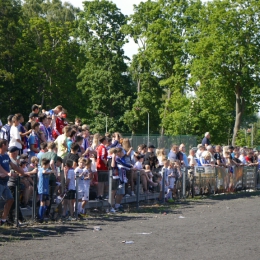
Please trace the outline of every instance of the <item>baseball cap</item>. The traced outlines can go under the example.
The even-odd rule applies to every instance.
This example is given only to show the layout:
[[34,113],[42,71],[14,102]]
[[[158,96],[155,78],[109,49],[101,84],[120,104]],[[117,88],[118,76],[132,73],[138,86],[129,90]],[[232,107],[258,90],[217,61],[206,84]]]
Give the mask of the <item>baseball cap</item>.
[[33,113],[30,113],[29,116],[29,118],[36,117],[37,117],[37,114]]
[[9,147],[8,150],[10,153],[11,153],[21,150],[15,146],[11,146],[13,147]]
[[155,148],[155,146],[151,144],[147,147],[150,148]]

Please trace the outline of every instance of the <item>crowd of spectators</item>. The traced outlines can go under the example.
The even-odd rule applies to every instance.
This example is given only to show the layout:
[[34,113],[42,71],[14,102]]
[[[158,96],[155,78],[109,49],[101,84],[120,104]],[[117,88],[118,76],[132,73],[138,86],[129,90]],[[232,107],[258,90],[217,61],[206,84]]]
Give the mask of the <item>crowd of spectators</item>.
[[[79,217],[85,217],[85,207],[89,200],[102,200],[107,199],[108,182],[109,176],[108,171],[112,170],[113,174],[112,187],[112,204],[110,210],[111,214],[123,210],[121,203],[123,196],[135,196],[138,170],[140,173],[142,192],[146,194],[155,190],[160,192],[159,200],[164,196],[168,199],[172,199],[175,192],[175,184],[177,179],[181,174],[181,166],[188,166],[229,167],[235,165],[248,165],[255,166],[259,165],[260,157],[257,151],[243,147],[222,147],[218,145],[214,146],[210,145],[210,134],[206,133],[201,143],[196,149],[192,148],[187,156],[184,143],[179,145],[173,144],[167,156],[165,149],[157,149],[151,144],[140,144],[135,152],[129,139],[124,137],[118,132],[101,135],[97,133],[92,134],[91,129],[78,118],[72,123],[67,122],[67,111],[60,105],[48,111],[43,110],[40,105],[33,105],[28,120],[24,125],[24,117],[19,113],[8,116],[6,125],[1,125],[0,138],[0,194],[6,201],[0,225],[10,225],[14,222],[15,196],[15,188],[17,181],[17,176],[20,176],[21,204],[21,208],[30,208],[34,182],[37,178],[37,198],[39,202],[38,221],[43,222],[44,218],[49,216],[51,205],[56,197],[62,199],[62,219],[67,220],[73,220],[75,216],[75,196],[76,192],[75,179],[77,173],[79,177],[78,191],[79,205]],[[165,183],[162,183],[162,171],[166,173]],[[20,210],[19,215],[19,222],[25,221]],[[166,194],[162,194],[162,185],[166,186]]]

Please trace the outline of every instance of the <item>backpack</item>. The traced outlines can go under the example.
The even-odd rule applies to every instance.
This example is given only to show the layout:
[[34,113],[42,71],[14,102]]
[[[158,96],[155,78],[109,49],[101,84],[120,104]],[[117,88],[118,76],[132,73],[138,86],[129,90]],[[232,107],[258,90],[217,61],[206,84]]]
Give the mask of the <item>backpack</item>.
[[10,140],[10,132],[11,126],[7,124],[5,125],[1,128],[0,135],[0,139],[3,139],[8,141],[9,144]]

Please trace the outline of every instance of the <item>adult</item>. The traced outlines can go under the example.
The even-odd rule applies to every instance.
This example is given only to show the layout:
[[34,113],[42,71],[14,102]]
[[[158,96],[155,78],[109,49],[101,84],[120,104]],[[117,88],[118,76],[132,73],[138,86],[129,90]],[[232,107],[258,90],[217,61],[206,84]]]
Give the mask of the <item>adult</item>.
[[13,204],[14,200],[13,196],[7,184],[9,180],[9,177],[13,177],[17,175],[16,174],[12,172],[10,172],[10,166],[16,171],[22,174],[24,174],[23,170],[21,169],[13,163],[7,153],[6,153],[8,149],[8,144],[7,140],[1,139],[0,140],[0,197],[3,197],[6,201],[5,206],[4,204],[4,209],[1,220],[0,221],[0,226],[6,225],[10,225],[10,223],[6,220],[10,210]]
[[31,114],[32,112],[35,116],[36,120],[38,120],[38,115],[40,111],[41,105],[34,104],[33,106],[32,104],[32,110]]
[[211,144],[210,139],[210,133],[208,132],[206,132],[202,141],[202,145],[206,147],[207,149],[207,146]]
[[10,131],[10,138],[9,149],[13,149],[11,148],[16,147],[20,150],[20,154],[22,154],[22,148],[23,142],[22,142],[18,127],[19,123],[19,118],[16,114],[12,119],[12,125]]
[[37,115],[33,113],[30,113],[29,115],[29,119],[27,123],[24,125],[26,126],[24,126],[27,131],[31,130],[32,129],[31,126],[32,122],[36,121]]
[[225,164],[223,158],[221,154],[221,146],[219,145],[218,144],[215,148],[214,158],[215,160],[216,165],[221,166],[225,166]]
[[186,167],[190,166],[189,165],[188,159],[186,154],[185,151],[185,145],[183,144],[181,144],[179,148],[179,149],[182,154],[182,159],[181,164],[182,164]]
[[27,152],[27,141],[28,141],[27,137],[32,131],[33,130],[26,131],[25,127],[22,125],[24,122],[24,118],[22,114],[18,113],[17,115],[16,113],[19,122],[18,129],[19,133],[21,137],[22,143],[23,141],[22,150],[22,154],[24,150],[24,152]]
[[57,147],[57,155],[63,159],[67,154],[67,140],[71,133],[72,129],[70,126],[67,126],[63,128],[63,134],[59,136],[58,137],[55,141],[55,143]]
[[97,149],[97,164],[98,182],[98,197],[101,201],[103,199],[104,187],[105,182],[109,181],[108,180],[108,174],[107,159],[108,153],[106,147],[107,143],[107,139],[105,136],[101,136],[99,139],[100,144]]
[[2,126],[0,134],[0,139],[4,139],[7,140],[7,141],[9,145],[10,139],[10,130],[12,125],[12,121],[13,115],[9,115],[7,118],[7,124],[6,124],[3,126]]
[[40,124],[39,131],[40,129],[40,133],[41,139],[40,137],[41,143],[43,142],[47,142],[51,141],[51,138],[49,137],[49,133],[46,126],[48,125],[48,122],[47,115],[42,113],[43,114],[40,114],[38,118]]
[[56,117],[55,120],[55,125],[53,130],[52,133],[53,138],[55,139],[59,136],[62,135],[63,131],[63,128],[68,125],[68,124],[65,119],[67,118],[67,112],[65,111],[61,111],[58,115],[57,117],[52,115],[53,121],[54,119],[54,117]]

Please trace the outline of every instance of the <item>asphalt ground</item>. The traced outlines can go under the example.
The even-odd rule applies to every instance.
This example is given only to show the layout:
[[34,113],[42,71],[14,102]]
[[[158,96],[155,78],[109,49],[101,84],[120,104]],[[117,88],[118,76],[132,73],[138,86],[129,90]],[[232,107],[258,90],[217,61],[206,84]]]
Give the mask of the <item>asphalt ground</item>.
[[[132,208],[126,208],[126,213],[112,215],[92,212],[85,221],[58,223],[51,223],[46,224],[17,228],[0,228],[0,259],[105,259],[129,259],[133,260],[140,259],[229,259],[241,259],[260,260],[260,200],[259,193],[216,196],[212,198],[189,200],[180,204],[171,204],[161,205],[151,202],[142,205],[139,211]],[[101,231],[94,231],[95,226],[100,227]],[[123,243],[123,241],[133,241],[130,243]]]

